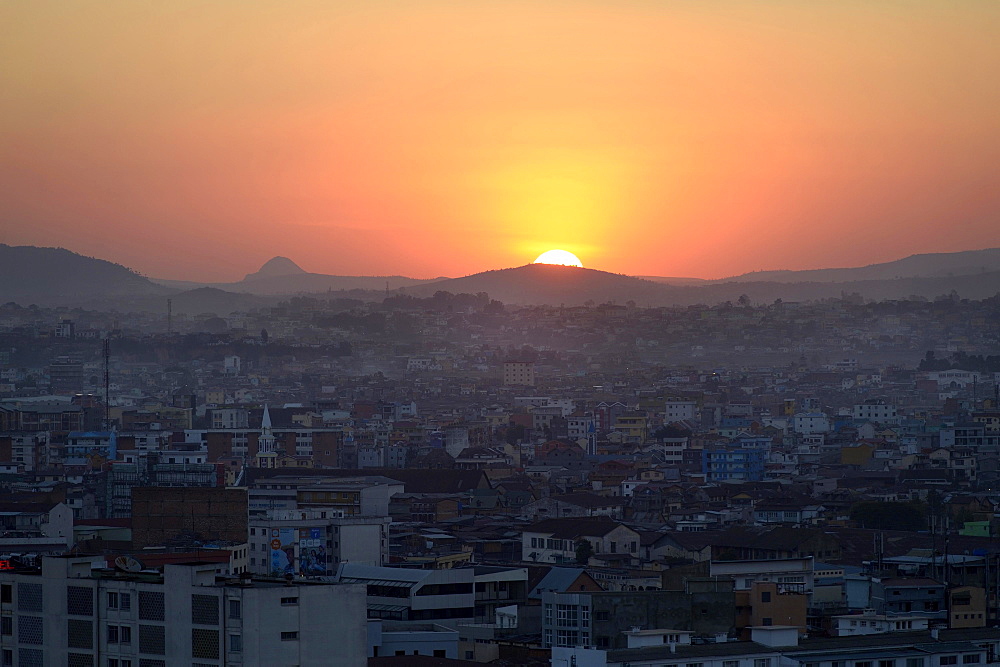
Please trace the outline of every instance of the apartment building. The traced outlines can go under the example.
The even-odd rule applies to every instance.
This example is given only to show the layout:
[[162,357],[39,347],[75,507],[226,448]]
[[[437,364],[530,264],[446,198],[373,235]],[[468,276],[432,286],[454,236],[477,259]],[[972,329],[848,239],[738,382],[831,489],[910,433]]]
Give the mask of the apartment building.
[[367,648],[363,587],[348,585],[294,581],[216,578],[216,563],[165,564],[163,572],[105,570],[102,557],[45,557],[40,570],[25,572],[0,571],[0,647],[3,664],[41,666],[158,667],[187,666],[328,664],[332,654],[347,664],[364,664]]

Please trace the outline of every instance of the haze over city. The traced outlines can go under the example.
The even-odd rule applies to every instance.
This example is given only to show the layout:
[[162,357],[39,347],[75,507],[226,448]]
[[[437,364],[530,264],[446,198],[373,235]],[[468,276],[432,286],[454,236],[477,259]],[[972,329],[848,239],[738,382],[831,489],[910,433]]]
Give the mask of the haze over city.
[[455,276],[528,263],[543,251],[559,247],[577,254],[585,266],[619,273],[717,278],[758,270],[858,266],[921,253],[997,246],[1000,67],[1000,7],[995,3],[582,2],[276,2],[66,3],[41,0],[0,6],[0,240],[12,244],[58,246],[123,263],[151,277],[232,281],[276,254],[291,256],[309,272],[347,275]]

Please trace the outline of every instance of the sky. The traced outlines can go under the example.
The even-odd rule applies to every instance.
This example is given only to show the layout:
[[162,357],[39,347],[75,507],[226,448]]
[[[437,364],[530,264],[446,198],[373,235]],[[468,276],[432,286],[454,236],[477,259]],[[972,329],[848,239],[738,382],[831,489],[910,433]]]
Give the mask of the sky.
[[989,0],[916,1],[682,0],[336,0],[224,0],[185,2],[31,0],[0,3],[0,243],[60,247],[125,264],[151,277],[194,280],[238,280],[275,255],[289,256],[307,271],[344,275],[456,276],[525,264],[552,247],[575,252],[587,267],[627,274],[716,278],[757,270],[861,266],[915,253],[1000,247],[1000,3]]

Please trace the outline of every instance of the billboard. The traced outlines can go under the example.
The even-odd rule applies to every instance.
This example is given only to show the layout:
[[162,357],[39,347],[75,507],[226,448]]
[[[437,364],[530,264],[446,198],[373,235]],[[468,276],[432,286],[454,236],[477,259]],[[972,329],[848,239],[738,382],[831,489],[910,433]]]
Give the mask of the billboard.
[[325,575],[327,571],[327,562],[324,535],[324,530],[320,528],[301,528],[299,532],[298,540],[299,550],[298,571],[300,575],[309,576]]
[[270,574],[277,576],[296,573],[296,558],[298,530],[293,528],[272,528],[270,538]]

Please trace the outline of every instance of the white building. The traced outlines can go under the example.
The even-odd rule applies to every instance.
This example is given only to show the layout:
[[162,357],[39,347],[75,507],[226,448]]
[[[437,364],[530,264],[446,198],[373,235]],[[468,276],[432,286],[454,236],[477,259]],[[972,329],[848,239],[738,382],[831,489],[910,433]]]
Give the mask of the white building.
[[234,355],[229,355],[224,357],[224,372],[228,375],[236,375],[240,373],[241,369],[241,357]]
[[665,404],[664,422],[671,422],[685,420],[695,420],[697,413],[697,405],[696,401],[677,399],[668,399]]
[[731,578],[734,582],[734,588],[739,591],[750,590],[756,582],[772,582],[777,584],[779,592],[812,593],[815,585],[814,560],[812,556],[803,558],[739,560],[725,561],[710,561],[710,577]]
[[833,635],[838,636],[848,636],[878,634],[892,632],[920,630],[927,630],[932,617],[909,614],[901,615],[881,615],[872,613],[833,616]]
[[330,656],[337,656],[340,664],[363,665],[367,651],[364,588],[357,586],[295,581],[216,578],[215,563],[166,565],[163,572],[126,572],[103,569],[102,557],[45,557],[40,572],[27,573],[0,571],[4,618],[10,620],[10,632],[0,634],[3,663],[14,665],[70,665],[166,667],[176,665],[295,665],[330,664]]
[[831,431],[831,423],[829,418],[825,414],[817,412],[812,412],[808,413],[798,413],[793,418],[793,428],[796,433],[803,434],[826,433]]
[[593,554],[629,554],[637,558],[639,554],[640,535],[632,529],[605,516],[582,518],[560,518],[546,519],[524,528],[522,535],[522,560],[526,562],[547,563],[576,563],[576,545],[581,539],[590,542]]

